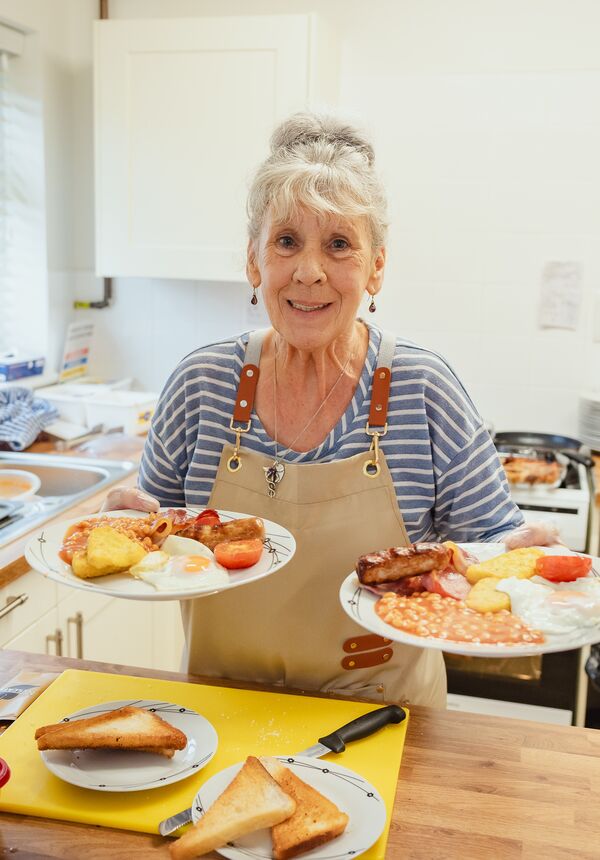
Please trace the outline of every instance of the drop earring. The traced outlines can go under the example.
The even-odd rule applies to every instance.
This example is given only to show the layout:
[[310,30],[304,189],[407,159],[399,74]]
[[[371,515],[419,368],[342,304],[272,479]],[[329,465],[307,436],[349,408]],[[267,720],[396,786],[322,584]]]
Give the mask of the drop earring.
[[254,285],[253,289],[253,293],[250,301],[252,305],[258,305],[257,289]]
[[368,309],[370,313],[374,313],[376,310],[376,305],[374,301],[374,297],[372,295],[369,303],[368,308]]

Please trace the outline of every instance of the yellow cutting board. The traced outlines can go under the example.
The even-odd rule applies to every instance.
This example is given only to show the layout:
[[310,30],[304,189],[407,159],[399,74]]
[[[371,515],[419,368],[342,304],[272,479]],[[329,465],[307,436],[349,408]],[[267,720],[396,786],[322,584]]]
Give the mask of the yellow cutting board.
[[[8,762],[13,776],[0,791],[0,810],[157,834],[159,821],[190,806],[200,786],[214,774],[249,755],[292,755],[316,743],[319,738],[378,706],[321,698],[260,692],[163,680],[71,670],[65,670],[0,737],[0,756]],[[175,784],[152,790],[113,793],[80,788],[64,782],[46,770],[33,735],[37,727],[56,722],[73,712],[108,701],[139,698],[163,700],[195,710],[207,718],[218,732],[218,750],[207,766],[199,772]],[[401,724],[388,726],[367,738],[352,742],[340,755],[332,754],[327,758],[359,773],[374,785],[385,800],[388,815],[386,828],[379,840],[364,856],[370,860],[383,860],[408,719]]]

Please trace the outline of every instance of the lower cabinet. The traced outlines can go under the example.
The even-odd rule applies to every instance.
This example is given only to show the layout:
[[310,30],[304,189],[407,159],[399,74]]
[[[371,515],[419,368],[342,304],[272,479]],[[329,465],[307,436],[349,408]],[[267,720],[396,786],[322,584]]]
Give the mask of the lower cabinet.
[[54,607],[24,629],[19,634],[3,644],[3,648],[43,654],[58,655],[63,654],[63,631],[58,627],[56,609]]
[[[173,671],[179,671],[183,647],[183,632],[178,601],[138,601],[115,598],[82,590],[53,585],[52,593],[45,591],[46,581],[34,574],[27,574],[20,593],[28,592],[27,613],[20,606],[10,613],[13,629],[7,630],[0,643],[3,648],[143,667]],[[39,587],[44,591],[42,599],[37,599]],[[37,611],[34,618],[31,610],[35,607]]]
[[68,589],[70,593],[58,603],[58,625],[64,635],[63,655],[67,656],[112,663],[175,671],[179,669],[183,644],[183,636],[178,601],[163,602],[127,600]]

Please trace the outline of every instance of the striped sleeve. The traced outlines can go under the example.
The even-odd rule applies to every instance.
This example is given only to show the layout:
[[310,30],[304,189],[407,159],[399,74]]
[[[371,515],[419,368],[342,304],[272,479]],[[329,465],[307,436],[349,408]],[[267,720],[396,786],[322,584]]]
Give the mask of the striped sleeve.
[[138,486],[156,498],[163,507],[184,507],[186,503],[184,484],[187,467],[186,457],[180,456],[186,452],[184,443],[186,422],[185,383],[185,364],[181,363],[172,374],[165,385],[158,404],[146,442],[139,471]]
[[162,507],[186,507],[183,481],[181,475],[173,463],[158,434],[153,425],[150,431],[146,441],[139,472],[138,487],[156,498]]
[[496,541],[502,535],[522,524],[523,516],[511,500],[507,483],[493,443],[485,427],[479,426],[469,443],[462,448],[438,478],[434,516],[434,524],[437,534],[442,538],[462,542]]

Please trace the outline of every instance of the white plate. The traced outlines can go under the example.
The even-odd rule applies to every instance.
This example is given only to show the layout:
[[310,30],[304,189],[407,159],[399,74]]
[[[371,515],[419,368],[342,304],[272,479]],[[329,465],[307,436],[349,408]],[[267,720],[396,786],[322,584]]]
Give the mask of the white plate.
[[213,758],[218,746],[217,732],[208,720],[196,712],[179,705],[157,700],[121,700],[101,704],[80,710],[64,718],[64,722],[98,715],[127,706],[133,706],[150,710],[186,734],[188,741],[184,749],[176,752],[171,759],[155,754],[137,752],[101,750],[48,750],[39,752],[47,768],[56,776],[64,781],[80,787],[108,792],[128,792],[158,788],[187,778],[195,774]]
[[[545,643],[530,645],[491,645],[448,641],[435,638],[419,637],[404,632],[383,621],[376,613],[375,606],[379,596],[361,586],[356,573],[353,572],[346,577],[341,586],[339,596],[342,607],[349,616],[362,627],[371,632],[400,643],[417,647],[435,649],[455,654],[484,657],[515,657],[535,655],[571,650],[600,641],[600,626],[567,634],[545,634]],[[468,543],[459,545],[482,561],[487,560],[505,552],[504,544],[496,543]],[[548,555],[574,555],[569,549],[558,547],[539,547]],[[594,567],[600,571],[600,559],[593,559]]]
[[[58,556],[66,530],[69,526],[85,519],[95,519],[99,517],[127,517],[144,518],[147,514],[137,511],[113,511],[108,513],[91,515],[47,526],[30,539],[25,550],[25,558],[32,568],[59,584],[117,597],[141,600],[182,600],[195,598],[244,585],[272,574],[281,569],[294,556],[296,545],[294,538],[286,528],[263,518],[266,534],[266,538],[262,556],[256,564],[246,569],[229,572],[229,582],[219,587],[212,585],[202,589],[175,589],[168,591],[158,591],[150,584],[125,573],[114,574],[87,580],[76,577],[70,566]],[[244,518],[250,515],[225,511],[218,511],[222,521]],[[189,513],[197,513],[194,509],[188,508]]]
[[[304,781],[327,797],[349,816],[349,822],[343,834],[336,839],[301,855],[308,860],[336,860],[349,857],[356,857],[368,850],[377,841],[385,826],[387,813],[384,800],[374,787],[358,774],[337,764],[303,756],[287,757],[277,756],[279,760]],[[269,829],[262,829],[241,838],[217,850],[221,855],[232,860],[247,860],[251,858],[272,859],[272,845]],[[192,815],[195,824],[214,801],[223,791],[242,767],[242,763],[237,763],[214,775],[201,787],[192,805]]]

